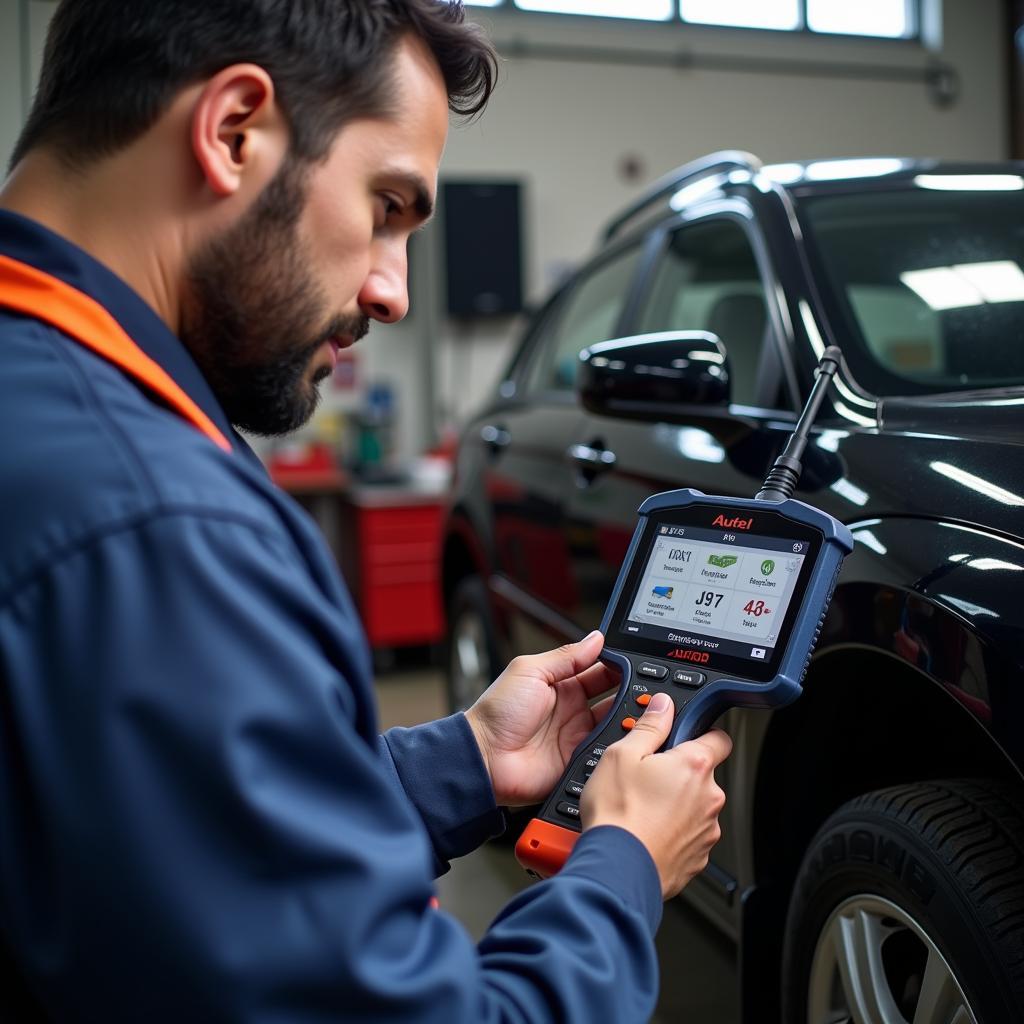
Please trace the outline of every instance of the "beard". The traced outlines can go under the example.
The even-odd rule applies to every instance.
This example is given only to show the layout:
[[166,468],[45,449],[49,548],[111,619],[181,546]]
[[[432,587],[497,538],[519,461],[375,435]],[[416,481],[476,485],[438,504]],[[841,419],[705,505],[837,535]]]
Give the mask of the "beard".
[[320,400],[318,384],[332,373],[325,367],[312,374],[309,367],[317,351],[330,339],[346,335],[359,339],[368,331],[369,321],[365,315],[331,316],[328,295],[309,278],[307,252],[299,233],[299,223],[306,199],[306,169],[298,161],[287,161],[251,208],[225,235],[206,244],[190,261],[187,272],[188,292],[182,313],[181,339],[192,355],[232,424],[255,435],[278,436],[299,428],[311,418]]

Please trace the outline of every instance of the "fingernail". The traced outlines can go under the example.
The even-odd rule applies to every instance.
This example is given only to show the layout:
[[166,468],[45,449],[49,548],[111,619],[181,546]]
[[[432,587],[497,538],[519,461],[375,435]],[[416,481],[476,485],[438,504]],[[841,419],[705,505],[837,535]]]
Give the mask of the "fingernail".
[[668,711],[672,705],[672,701],[668,694],[664,693],[656,693],[648,705],[647,712],[658,714]]
[[581,643],[585,643],[589,641],[595,637],[599,635],[600,631],[596,629],[592,631],[579,642]]

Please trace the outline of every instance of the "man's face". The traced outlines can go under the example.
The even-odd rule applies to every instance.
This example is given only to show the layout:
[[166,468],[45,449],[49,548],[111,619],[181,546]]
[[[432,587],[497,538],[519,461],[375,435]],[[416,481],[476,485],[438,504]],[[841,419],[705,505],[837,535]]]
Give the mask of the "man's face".
[[436,192],[437,171],[448,132],[447,94],[439,70],[423,44],[410,39],[398,44],[395,57],[394,109],[387,118],[356,120],[344,126],[325,160],[312,166],[288,159],[258,199],[229,231],[205,245],[189,262],[189,295],[183,310],[181,334],[233,424],[257,434],[278,435],[296,429],[311,417],[319,400],[317,385],[332,373],[339,352],[364,336],[372,319],[391,324],[407,313],[407,245],[410,234],[428,218]]

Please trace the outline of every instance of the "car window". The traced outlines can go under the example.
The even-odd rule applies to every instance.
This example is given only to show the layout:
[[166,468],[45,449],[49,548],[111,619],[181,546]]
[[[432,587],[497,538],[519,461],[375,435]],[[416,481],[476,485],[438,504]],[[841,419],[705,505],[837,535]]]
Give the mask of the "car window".
[[1024,325],[1024,196],[1019,177],[1009,176],[1010,190],[990,189],[985,177],[950,176],[948,186],[921,175],[913,186],[855,194],[808,196],[801,199],[806,242],[825,299],[840,315],[845,356],[859,384],[879,396],[1018,385],[1024,380],[1024,347],[1019,342]]
[[729,357],[731,376],[731,398],[734,403],[755,406],[766,403],[762,390],[761,359],[770,328],[764,289],[749,238],[740,225],[727,219],[686,226],[673,233],[661,258],[650,289],[639,312],[639,333],[679,330],[705,330],[720,336]]
[[572,286],[542,329],[528,374],[527,388],[529,392],[552,390],[566,391],[574,388],[581,350],[594,343],[612,339],[628,297],[641,251],[638,245],[619,253],[583,274],[578,282]]
[[847,288],[847,296],[854,313],[864,330],[864,340],[874,359],[893,368],[919,374],[938,375],[943,368],[944,354],[943,332],[939,314],[917,295],[901,285],[851,283]]

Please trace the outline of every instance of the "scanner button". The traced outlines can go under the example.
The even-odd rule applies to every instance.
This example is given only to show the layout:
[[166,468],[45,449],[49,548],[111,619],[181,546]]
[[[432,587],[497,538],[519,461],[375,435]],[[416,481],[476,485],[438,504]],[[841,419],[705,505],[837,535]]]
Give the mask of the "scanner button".
[[691,686],[702,686],[706,678],[703,673],[695,671],[683,670],[675,670],[671,679],[674,683]]
[[585,769],[589,771],[593,771],[597,766],[600,759],[591,757],[585,761]]
[[637,674],[654,679],[662,679],[666,676],[668,671],[666,667],[651,663],[641,663],[637,669]]
[[632,717],[625,717],[621,723],[622,728],[626,731],[630,731],[636,724],[636,719]]
[[594,747],[590,754],[594,757],[599,758],[604,754],[606,749],[606,745],[599,745]]
[[636,703],[642,707],[646,707],[650,702],[653,696],[649,693],[644,693],[636,696]]
[[557,806],[557,812],[566,817],[574,819],[578,819],[580,815],[580,810],[578,805],[567,801],[562,801]]
[[570,796],[577,798],[582,794],[584,787],[584,783],[573,780],[568,783],[565,788],[565,793]]

